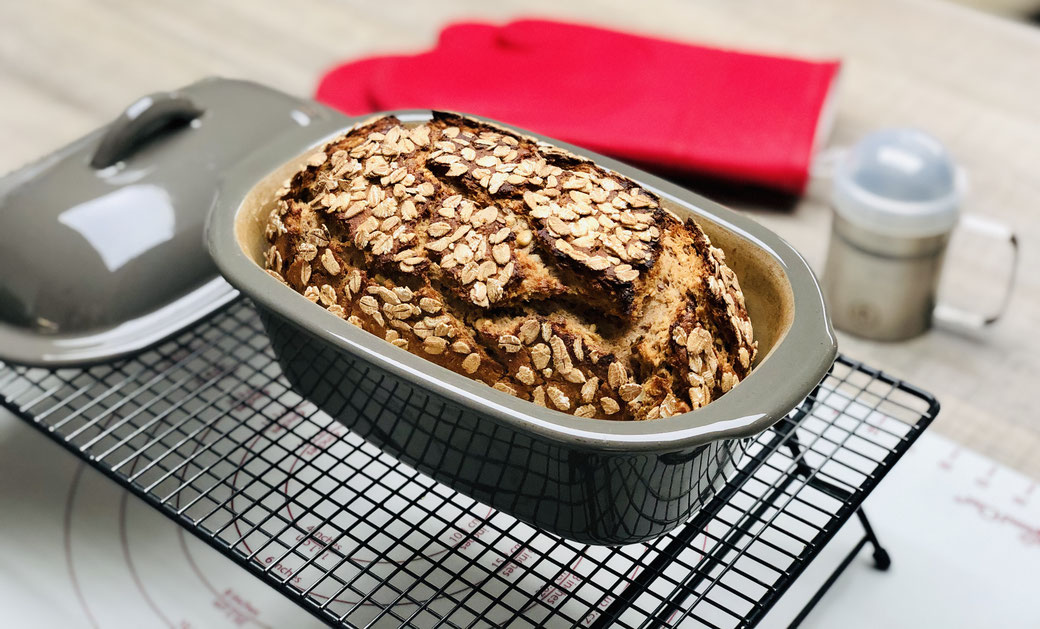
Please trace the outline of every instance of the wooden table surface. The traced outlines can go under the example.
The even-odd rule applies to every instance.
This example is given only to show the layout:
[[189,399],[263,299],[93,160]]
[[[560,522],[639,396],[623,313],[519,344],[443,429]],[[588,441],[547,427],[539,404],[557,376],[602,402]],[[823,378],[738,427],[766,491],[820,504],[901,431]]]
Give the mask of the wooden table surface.
[[[943,140],[969,171],[974,186],[968,209],[1015,225],[1022,245],[1022,270],[1006,319],[981,335],[934,331],[907,343],[877,344],[841,335],[841,350],[934,392],[944,405],[935,429],[1040,479],[1040,403],[1040,334],[1040,275],[1032,271],[1040,265],[1040,105],[1040,30],[933,0],[852,0],[627,1],[556,0],[423,2],[236,0],[168,2],[37,0],[0,3],[0,172],[10,170],[109,121],[138,96],[215,75],[253,79],[298,95],[311,94],[319,73],[339,61],[377,53],[417,51],[431,45],[443,23],[467,18],[500,21],[519,16],[546,16],[588,22],[672,38],[784,54],[842,58],[845,63],[832,145],[846,145],[879,126],[909,125],[923,128]],[[825,254],[830,219],[823,182],[816,182],[794,212],[745,201],[734,202],[793,243],[818,270]],[[992,302],[1007,260],[998,246],[957,237],[943,284],[944,296],[962,303]]]

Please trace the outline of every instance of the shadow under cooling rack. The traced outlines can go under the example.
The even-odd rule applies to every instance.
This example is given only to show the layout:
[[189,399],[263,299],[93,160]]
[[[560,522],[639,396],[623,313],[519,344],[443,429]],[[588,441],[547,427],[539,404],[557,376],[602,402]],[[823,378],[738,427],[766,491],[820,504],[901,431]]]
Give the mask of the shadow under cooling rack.
[[800,409],[749,443],[739,474],[704,510],[677,531],[649,543],[612,548],[577,544],[542,532],[450,490],[371,447],[292,392],[284,382],[251,304],[238,301],[177,337],[127,360],[83,369],[48,370],[0,365],[0,402],[175,521],[326,622],[344,626],[486,627],[667,626],[692,618],[694,626],[738,627],[755,625],[938,413],[936,401],[918,389],[843,357]]

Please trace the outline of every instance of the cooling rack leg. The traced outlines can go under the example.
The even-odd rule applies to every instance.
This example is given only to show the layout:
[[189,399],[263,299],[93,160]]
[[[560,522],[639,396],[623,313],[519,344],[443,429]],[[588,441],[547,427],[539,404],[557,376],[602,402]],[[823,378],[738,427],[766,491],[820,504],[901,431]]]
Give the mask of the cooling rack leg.
[[875,562],[875,566],[878,570],[887,571],[892,563],[889,554],[881,545],[864,511],[861,506],[856,513],[865,531],[865,539],[869,541],[873,548],[873,558]]
[[789,626],[790,629],[798,628],[805,619],[829,590],[845,570],[868,544],[873,548],[873,557],[875,566],[878,570],[887,571],[891,564],[890,558],[887,552],[880,544],[873,529],[868,520],[863,509],[859,508],[856,512],[858,518],[864,528],[865,534],[856,544],[806,604]]

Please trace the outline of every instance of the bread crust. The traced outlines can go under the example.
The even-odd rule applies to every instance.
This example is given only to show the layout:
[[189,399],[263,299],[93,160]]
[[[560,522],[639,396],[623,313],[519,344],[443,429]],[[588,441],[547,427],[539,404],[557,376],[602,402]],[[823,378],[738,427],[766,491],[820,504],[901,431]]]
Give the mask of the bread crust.
[[651,420],[697,409],[727,392],[748,374],[757,348],[738,280],[719,251],[693,220],[683,222],[660,206],[659,199],[630,180],[571,153],[501,127],[456,114],[437,112],[429,123],[406,125],[388,115],[362,123],[320,148],[284,186],[267,225],[267,271],[331,313],[407,351],[517,397],[574,415],[619,420]]

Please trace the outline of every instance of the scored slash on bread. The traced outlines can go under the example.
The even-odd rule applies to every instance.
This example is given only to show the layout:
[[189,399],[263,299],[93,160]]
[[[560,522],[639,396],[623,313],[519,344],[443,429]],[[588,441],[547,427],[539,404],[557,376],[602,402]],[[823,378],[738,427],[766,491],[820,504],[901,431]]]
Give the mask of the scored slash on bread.
[[407,125],[388,115],[360,124],[313,154],[281,191],[265,232],[271,244],[264,263],[268,272],[327,310],[407,351],[536,404],[585,417],[639,420],[670,416],[701,407],[731,389],[748,374],[757,346],[736,276],[694,221],[682,222],[633,181],[568,152],[510,130],[460,115],[436,112],[431,122]]

